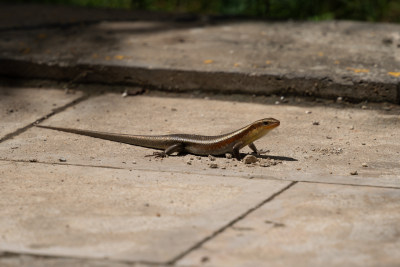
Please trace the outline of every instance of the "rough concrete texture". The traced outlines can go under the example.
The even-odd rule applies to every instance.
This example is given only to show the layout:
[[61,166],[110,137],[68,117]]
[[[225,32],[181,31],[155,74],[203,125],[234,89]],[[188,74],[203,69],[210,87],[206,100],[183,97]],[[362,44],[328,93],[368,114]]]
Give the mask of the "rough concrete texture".
[[[66,80],[70,81],[135,84],[172,90],[191,90],[195,89],[230,92],[235,91],[262,94],[296,94],[329,97],[342,97],[359,100],[399,102],[400,52],[400,26],[395,24],[376,24],[356,22],[301,22],[229,21],[208,19],[185,22],[164,19],[144,20],[143,16],[134,21],[128,17],[122,22],[118,12],[106,16],[108,20],[94,10],[94,20],[87,24],[75,24],[65,25],[65,16],[74,18],[76,14],[87,14],[88,10],[77,13],[76,9],[46,7],[50,15],[43,17],[43,23],[35,21],[40,27],[27,27],[11,19],[12,29],[3,29],[0,33],[0,74],[12,76]],[[0,9],[0,17],[10,9]],[[76,19],[82,22],[83,15]]]
[[[334,105],[307,107],[282,104],[271,104],[269,98],[248,98],[259,103],[254,103],[208,99],[159,96],[155,95],[128,97],[124,98],[116,94],[105,94],[82,102],[46,120],[47,125],[132,134],[151,134],[192,133],[208,135],[216,135],[237,129],[261,118],[272,117],[280,120],[282,125],[255,143],[260,149],[269,150],[267,154],[260,156],[258,163],[248,165],[223,157],[219,157],[212,161],[206,157],[200,158],[190,155],[157,159],[145,156],[153,153],[154,150],[35,127],[0,146],[0,160],[36,161],[51,163],[60,163],[60,159],[64,159],[67,164],[82,164],[90,166],[105,166],[128,169],[159,170],[245,177],[249,178],[318,181],[337,183],[375,185],[399,187],[400,164],[398,159],[400,155],[399,108],[394,106],[391,111],[356,108],[339,109]],[[211,163],[216,163],[219,168],[210,168]],[[246,148],[242,152],[250,154],[250,149]],[[235,100],[247,100],[243,96]],[[350,175],[357,170],[357,175]]]
[[400,194],[400,190],[362,187],[352,187],[340,185],[300,184],[283,193],[269,204],[262,207],[214,239],[179,262],[178,265],[189,266],[265,266],[267,262],[269,266],[400,266],[400,241],[399,237],[400,229]]
[[30,88],[16,90],[15,88],[9,87],[0,87],[0,141],[4,140],[10,135],[26,126],[42,119],[46,116],[49,116],[55,110],[62,108],[82,96],[81,92],[75,92],[67,94],[59,90],[49,89],[38,89],[34,90]]

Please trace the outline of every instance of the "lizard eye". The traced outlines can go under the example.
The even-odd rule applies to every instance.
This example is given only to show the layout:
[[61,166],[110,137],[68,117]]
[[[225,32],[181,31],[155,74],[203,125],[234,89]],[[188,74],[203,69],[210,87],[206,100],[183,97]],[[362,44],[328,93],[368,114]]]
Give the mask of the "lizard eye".
[[263,125],[268,125],[270,123],[267,121],[263,121]]

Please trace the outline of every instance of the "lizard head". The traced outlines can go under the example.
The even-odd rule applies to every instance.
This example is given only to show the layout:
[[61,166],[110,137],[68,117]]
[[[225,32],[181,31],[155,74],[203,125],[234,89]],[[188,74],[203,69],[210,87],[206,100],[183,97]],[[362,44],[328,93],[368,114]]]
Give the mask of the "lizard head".
[[259,125],[264,129],[268,130],[272,130],[274,128],[279,126],[280,125],[280,121],[273,118],[264,118],[266,119],[262,119],[256,122]]
[[262,137],[268,133],[268,132],[277,127],[280,125],[280,121],[273,118],[267,118],[259,120],[258,120],[248,126],[249,131],[247,132],[247,136],[245,139],[244,145],[247,145]]

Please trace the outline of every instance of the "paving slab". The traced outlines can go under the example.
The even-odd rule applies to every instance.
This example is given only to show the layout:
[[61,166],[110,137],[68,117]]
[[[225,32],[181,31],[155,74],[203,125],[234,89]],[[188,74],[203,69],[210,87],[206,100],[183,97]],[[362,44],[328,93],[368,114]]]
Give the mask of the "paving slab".
[[63,91],[55,89],[42,89],[6,87],[0,86],[0,141],[8,135],[33,123],[52,113],[54,111],[82,97],[82,92],[72,92],[66,93]]
[[[226,101],[219,99],[208,99],[159,96],[155,94],[123,98],[116,94],[106,94],[88,99],[46,120],[43,124],[48,125],[111,132],[135,134],[149,134],[192,133],[208,135],[215,135],[235,130],[261,118],[272,117],[281,120],[281,126],[274,130],[265,137],[255,142],[259,149],[270,150],[264,155],[259,156],[258,163],[247,165],[234,159],[219,157],[212,159],[190,155],[176,156],[160,159],[145,156],[153,153],[154,150],[87,137],[40,128],[33,128],[13,139],[0,144],[0,159],[7,161],[34,161],[55,164],[79,165],[129,169],[205,174],[219,176],[232,176],[250,179],[274,179],[331,183],[368,185],[400,188],[400,164],[398,160],[400,154],[399,109],[395,107],[390,111],[355,108],[342,109],[340,104],[310,106],[308,102],[302,106],[270,104],[270,98],[249,98],[255,103],[243,102],[244,96],[238,96],[235,101]],[[243,156],[251,150],[244,148]],[[217,168],[209,168],[213,163],[217,164]]]
[[[210,18],[180,22],[173,19],[139,19],[135,21],[115,13],[107,15],[106,19],[93,10],[94,22],[55,27],[52,19],[31,18],[32,22],[42,26],[32,28],[4,29],[0,33],[0,74],[17,77],[38,78],[85,82],[134,84],[168,90],[201,90],[266,94],[295,94],[320,96],[330,98],[342,97],[357,100],[387,101],[396,103],[400,101],[399,85],[400,73],[400,25],[396,24],[340,21],[310,22],[283,22],[218,20]],[[78,22],[92,13],[86,9],[81,12],[71,8],[53,7],[45,6],[51,17],[74,18],[79,14]],[[25,14],[28,8],[15,8],[15,12]],[[0,17],[7,16],[8,8],[0,11]]]
[[201,240],[209,236],[241,215],[286,187],[290,182],[280,181],[248,180],[231,177],[219,177],[168,172],[139,171],[120,170],[104,168],[73,166],[56,166],[51,164],[2,162],[0,168],[0,251],[7,253],[29,254],[58,257],[92,258],[140,262],[162,263],[170,260],[187,250]]
[[400,216],[398,212],[400,208],[400,189],[391,189],[298,183],[289,190],[281,194],[271,202],[252,213],[216,237],[188,255],[178,262],[177,266],[327,266],[400,266]]

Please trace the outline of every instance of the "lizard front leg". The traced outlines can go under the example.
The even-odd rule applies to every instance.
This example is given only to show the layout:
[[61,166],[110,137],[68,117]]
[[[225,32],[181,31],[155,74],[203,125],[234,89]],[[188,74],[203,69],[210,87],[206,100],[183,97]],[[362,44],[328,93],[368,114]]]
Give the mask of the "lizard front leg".
[[259,151],[258,150],[254,144],[255,143],[251,143],[248,145],[251,150],[255,152],[253,153],[257,153],[255,154],[259,155]]
[[269,152],[269,150],[258,150],[254,144],[255,143],[251,143],[248,145],[251,150],[258,155],[264,154]]

